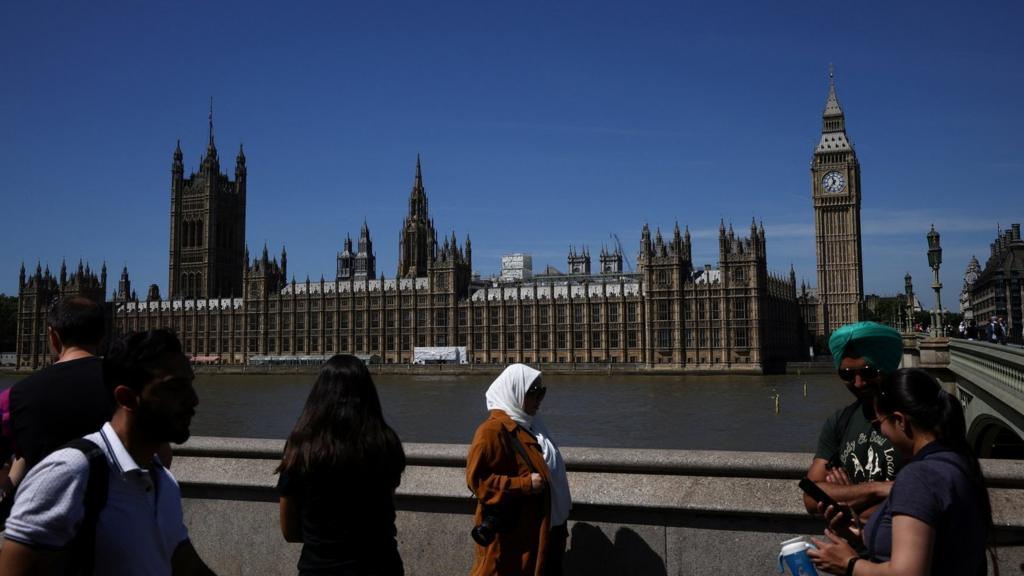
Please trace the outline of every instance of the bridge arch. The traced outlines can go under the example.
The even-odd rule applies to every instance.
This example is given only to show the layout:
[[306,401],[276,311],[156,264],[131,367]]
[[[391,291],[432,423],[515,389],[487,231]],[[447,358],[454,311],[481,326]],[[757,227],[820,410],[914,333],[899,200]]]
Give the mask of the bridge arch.
[[991,415],[979,415],[971,424],[968,433],[968,440],[976,455],[980,458],[1024,459],[1024,440],[1008,425],[1003,421]]

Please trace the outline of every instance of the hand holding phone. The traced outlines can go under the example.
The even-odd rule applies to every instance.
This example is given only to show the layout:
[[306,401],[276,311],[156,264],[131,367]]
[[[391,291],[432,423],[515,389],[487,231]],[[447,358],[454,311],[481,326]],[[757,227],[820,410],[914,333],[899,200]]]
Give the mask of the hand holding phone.
[[826,510],[829,506],[834,506],[838,511],[839,507],[839,504],[815,483],[805,476],[799,483],[799,487],[814,500],[824,505]]

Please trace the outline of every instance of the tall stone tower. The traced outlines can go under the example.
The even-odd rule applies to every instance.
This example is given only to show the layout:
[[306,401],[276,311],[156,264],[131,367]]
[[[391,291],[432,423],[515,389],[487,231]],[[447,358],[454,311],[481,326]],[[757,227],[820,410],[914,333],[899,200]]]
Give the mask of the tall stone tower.
[[418,155],[413,187],[409,199],[409,210],[400,233],[399,251],[400,249],[397,278],[406,278],[426,277],[430,263],[435,259],[437,251],[437,238],[433,223],[428,214],[428,203],[423,184],[419,157]]
[[169,299],[176,299],[242,297],[243,272],[246,265],[245,246],[246,168],[245,154],[240,145],[236,159],[235,180],[231,181],[226,174],[221,173],[217,150],[215,146],[211,105],[209,120],[209,138],[207,151],[201,161],[198,173],[185,177],[180,140],[174,153],[172,168],[169,274]]
[[863,278],[860,211],[861,207],[860,167],[852,144],[845,131],[845,117],[836,95],[834,75],[830,68],[828,95],[822,119],[822,133],[811,162],[812,196],[814,205],[818,295],[819,299],[815,334],[826,336],[841,325],[862,320]]

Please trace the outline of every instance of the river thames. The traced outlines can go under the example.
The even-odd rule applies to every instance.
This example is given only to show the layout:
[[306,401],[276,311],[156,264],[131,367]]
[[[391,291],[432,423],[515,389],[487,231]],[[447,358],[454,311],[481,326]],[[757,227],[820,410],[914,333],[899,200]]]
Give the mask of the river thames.
[[[557,442],[564,446],[805,452],[813,452],[824,418],[853,399],[835,374],[806,375],[703,375],[699,376],[637,375],[551,375],[544,378],[548,391],[540,411]],[[198,375],[195,386],[201,401],[192,425],[193,435],[268,438],[286,438],[298,415],[316,376],[309,374],[240,375]],[[376,375],[375,379],[387,419],[405,442],[468,444],[477,425],[486,417],[484,394],[493,377],[485,375]],[[0,375],[0,390],[18,379],[11,374]],[[774,395],[780,396],[780,413],[776,415]]]

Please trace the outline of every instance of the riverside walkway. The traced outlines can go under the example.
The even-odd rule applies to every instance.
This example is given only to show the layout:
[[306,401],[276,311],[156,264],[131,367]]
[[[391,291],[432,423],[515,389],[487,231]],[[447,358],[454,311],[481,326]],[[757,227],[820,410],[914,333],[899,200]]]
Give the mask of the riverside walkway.
[[[564,447],[574,501],[566,562],[567,574],[592,576],[625,574],[649,576],[670,575],[777,574],[778,543],[795,535],[822,533],[823,522],[806,514],[797,483],[812,458],[810,454],[748,452],[606,449]],[[196,437],[177,450],[172,469],[182,485],[186,520],[198,552],[220,574],[294,574],[300,545],[284,543],[279,530],[274,470],[282,450],[284,441]],[[467,445],[405,444],[409,464],[398,492],[398,533],[400,550],[409,576],[454,576],[468,574],[474,547],[469,537],[474,503],[463,478]],[[983,467],[989,482],[998,534],[1004,545],[1000,549],[1001,574],[1019,574],[1024,557],[1024,460],[983,460]]]

